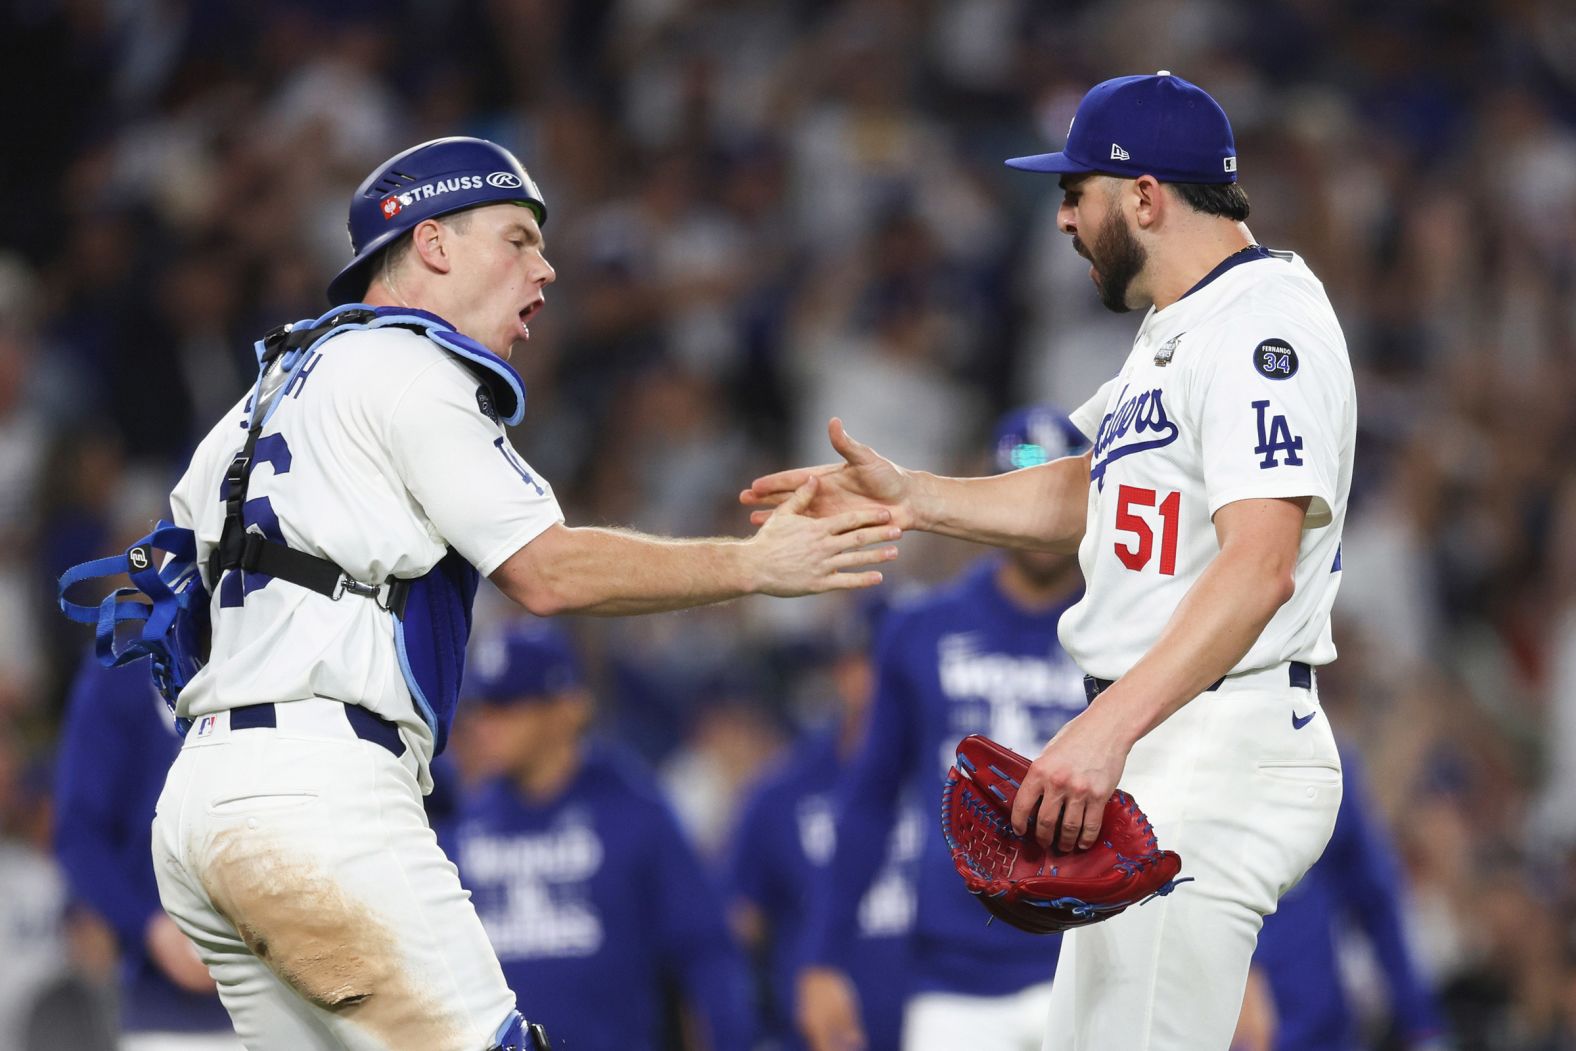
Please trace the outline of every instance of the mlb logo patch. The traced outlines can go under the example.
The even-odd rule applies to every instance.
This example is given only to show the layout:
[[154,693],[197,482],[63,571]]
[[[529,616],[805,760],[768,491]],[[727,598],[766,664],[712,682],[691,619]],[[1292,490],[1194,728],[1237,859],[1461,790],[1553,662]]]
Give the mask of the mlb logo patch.
[[383,201],[381,205],[382,216],[388,221],[401,212],[403,205],[397,196],[390,196]]
[[198,723],[196,729],[196,737],[201,738],[210,735],[216,727],[217,719],[216,715],[208,715],[202,717]]

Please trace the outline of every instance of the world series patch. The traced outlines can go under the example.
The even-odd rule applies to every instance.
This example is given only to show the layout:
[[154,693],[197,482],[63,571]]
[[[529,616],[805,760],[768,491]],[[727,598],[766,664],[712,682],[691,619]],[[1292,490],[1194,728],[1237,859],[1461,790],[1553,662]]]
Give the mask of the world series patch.
[[1289,343],[1281,339],[1269,339],[1260,343],[1253,352],[1253,363],[1256,370],[1268,379],[1283,380],[1294,376],[1298,369],[1298,358],[1296,352]]

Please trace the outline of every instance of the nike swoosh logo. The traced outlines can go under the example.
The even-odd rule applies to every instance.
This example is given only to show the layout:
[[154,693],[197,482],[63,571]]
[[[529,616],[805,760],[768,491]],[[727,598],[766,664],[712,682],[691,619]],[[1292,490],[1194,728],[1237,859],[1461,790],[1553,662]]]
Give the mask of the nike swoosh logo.
[[1291,719],[1292,725],[1294,730],[1299,730],[1303,728],[1317,716],[1318,712],[1317,710],[1299,718],[1293,711]]

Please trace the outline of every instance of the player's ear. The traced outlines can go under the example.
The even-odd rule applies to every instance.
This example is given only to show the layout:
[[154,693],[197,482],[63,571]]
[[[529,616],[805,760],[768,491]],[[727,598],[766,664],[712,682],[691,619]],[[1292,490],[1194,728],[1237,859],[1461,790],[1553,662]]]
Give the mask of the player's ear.
[[418,224],[412,231],[413,245],[415,251],[425,265],[439,273],[446,273],[452,268],[452,259],[449,249],[450,232],[444,224],[435,219],[427,219]]
[[1161,220],[1166,209],[1167,201],[1162,184],[1151,175],[1146,174],[1132,181],[1129,185],[1129,193],[1133,200],[1135,221],[1140,229],[1150,229]]

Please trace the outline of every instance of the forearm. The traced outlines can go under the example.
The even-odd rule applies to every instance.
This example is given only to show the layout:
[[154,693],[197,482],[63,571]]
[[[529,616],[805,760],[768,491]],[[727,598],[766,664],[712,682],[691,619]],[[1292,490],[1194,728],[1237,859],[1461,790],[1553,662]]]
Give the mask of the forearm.
[[756,582],[747,553],[747,541],[727,538],[685,539],[660,538],[624,530],[585,527],[563,528],[565,536],[552,538],[548,551],[531,551],[540,541],[534,541],[504,563],[491,577],[501,590],[540,617],[566,613],[621,615],[667,611],[732,599],[756,590]]
[[1084,534],[1088,511],[1089,459],[1085,456],[1063,458],[1046,464],[994,476],[955,479],[916,471],[911,474],[914,527],[945,535],[1003,547],[1075,553]]
[[1177,607],[1156,643],[1120,680],[1091,704],[1089,711],[1111,721],[1117,735],[1131,745],[1228,672],[1247,653],[1277,610],[1292,596],[1292,577],[1282,561],[1247,550],[1226,549],[1210,563]]

